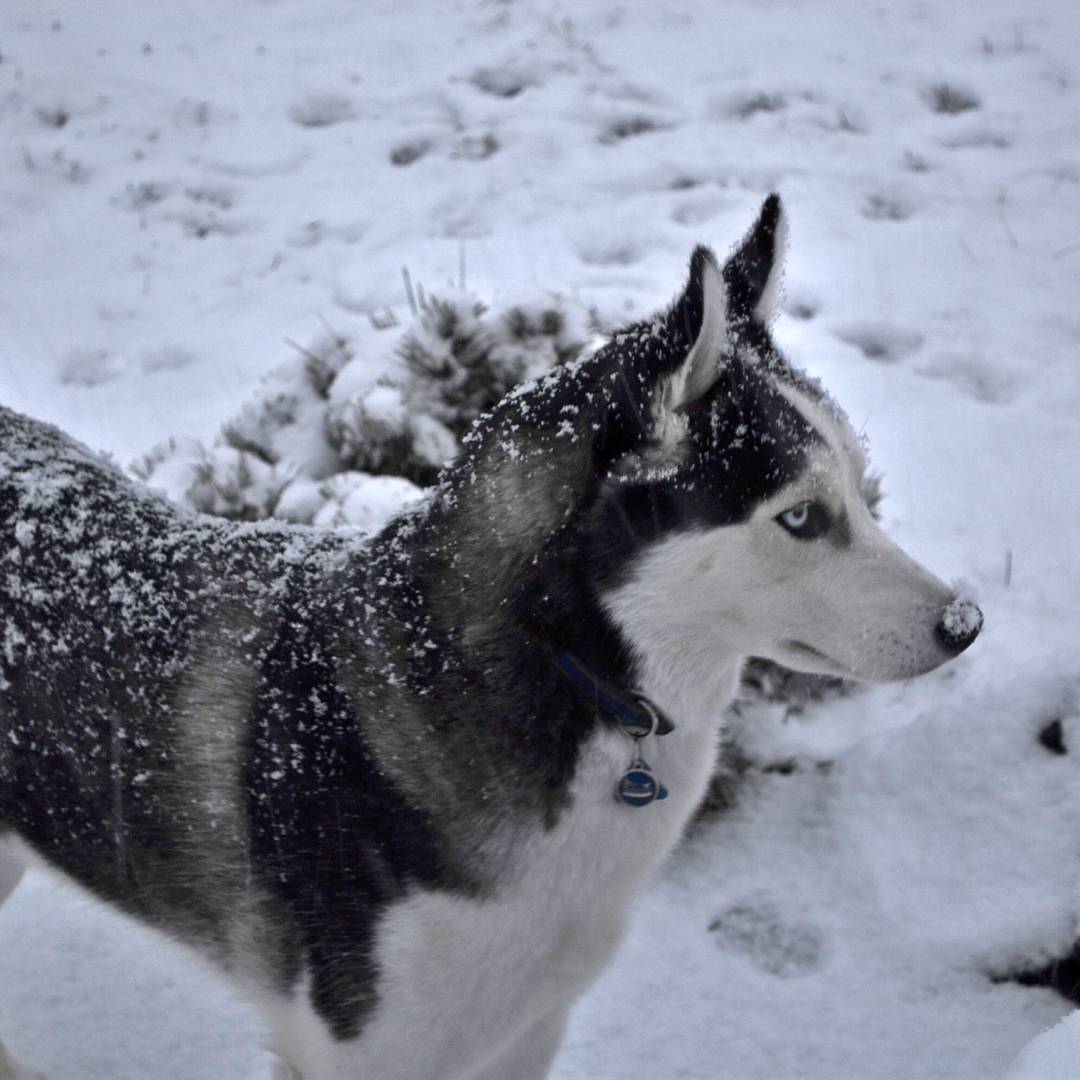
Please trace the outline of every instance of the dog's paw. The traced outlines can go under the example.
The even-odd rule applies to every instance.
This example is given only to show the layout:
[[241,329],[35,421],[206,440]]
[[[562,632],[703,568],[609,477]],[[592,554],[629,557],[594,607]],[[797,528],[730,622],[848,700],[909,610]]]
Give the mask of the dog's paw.
[[827,940],[823,931],[809,922],[788,919],[773,902],[765,898],[749,898],[731,905],[712,920],[709,930],[718,946],[726,951],[742,954],[764,972],[779,977],[793,977],[808,974],[823,967],[827,952]]

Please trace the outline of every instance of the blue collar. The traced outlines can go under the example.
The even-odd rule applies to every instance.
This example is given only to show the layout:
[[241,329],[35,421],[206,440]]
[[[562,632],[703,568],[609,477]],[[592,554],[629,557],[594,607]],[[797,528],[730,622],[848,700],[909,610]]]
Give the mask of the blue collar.
[[634,691],[623,691],[602,679],[587,668],[571,653],[560,653],[555,656],[556,665],[567,680],[582,697],[592,702],[594,706],[607,714],[608,718],[632,737],[640,739],[652,734],[665,735],[674,730],[675,724],[654,704],[641,693]]

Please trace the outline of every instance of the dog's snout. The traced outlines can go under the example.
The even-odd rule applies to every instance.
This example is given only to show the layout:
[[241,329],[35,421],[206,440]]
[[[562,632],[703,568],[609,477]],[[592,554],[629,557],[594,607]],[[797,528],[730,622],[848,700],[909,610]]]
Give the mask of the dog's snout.
[[983,624],[983,614],[977,605],[969,599],[957,597],[948,604],[935,628],[935,635],[940,643],[950,652],[956,655],[968,648],[978,636]]

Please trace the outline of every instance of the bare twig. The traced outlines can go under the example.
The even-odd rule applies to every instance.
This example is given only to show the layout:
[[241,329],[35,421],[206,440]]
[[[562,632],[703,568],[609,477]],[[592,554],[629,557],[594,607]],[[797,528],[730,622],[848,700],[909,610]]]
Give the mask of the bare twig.
[[417,316],[419,312],[410,273],[407,266],[402,266],[402,273],[408,302],[413,315]]

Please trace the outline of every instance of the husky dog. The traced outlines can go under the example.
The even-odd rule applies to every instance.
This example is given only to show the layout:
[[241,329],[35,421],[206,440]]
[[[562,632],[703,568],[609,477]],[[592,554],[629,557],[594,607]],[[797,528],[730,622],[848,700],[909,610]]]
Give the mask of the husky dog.
[[[837,405],[779,354],[769,335],[786,232],[779,197],[769,196],[752,230],[722,267],[705,247],[693,252],[687,286],[668,311],[616,334],[603,348],[514,391],[478,423],[426,502],[369,539],[278,524],[234,524],[177,511],[53,428],[0,410],[0,893],[12,889],[27,861],[47,864],[87,891],[206,956],[265,1012],[283,1075],[313,1080],[526,1080],[546,1075],[572,1005],[617,947],[631,899],[679,837],[714,771],[720,719],[748,655],[807,671],[870,681],[908,678],[941,665],[975,640],[982,615],[889,542],[868,509],[865,451]],[[0,1078],[27,1077],[0,1048]]]

